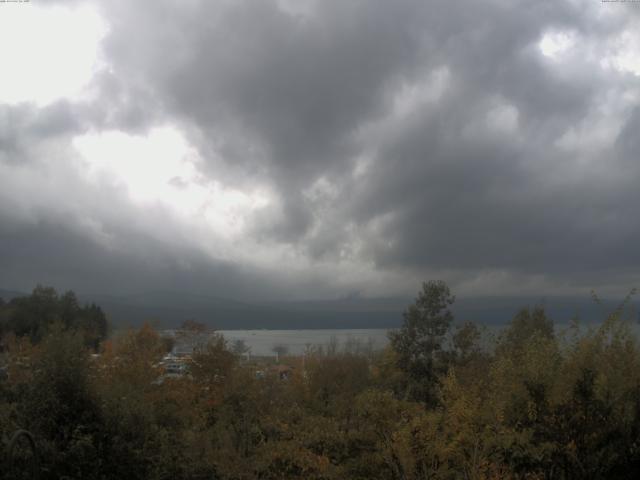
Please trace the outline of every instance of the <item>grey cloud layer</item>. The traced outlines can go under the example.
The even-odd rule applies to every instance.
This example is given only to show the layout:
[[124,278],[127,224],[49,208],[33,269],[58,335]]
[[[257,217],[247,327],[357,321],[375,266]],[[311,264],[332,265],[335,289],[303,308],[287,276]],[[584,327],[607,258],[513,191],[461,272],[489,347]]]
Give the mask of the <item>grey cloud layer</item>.
[[[447,271],[456,281],[498,271],[520,277],[544,275],[547,285],[608,286],[632,281],[640,260],[636,247],[640,238],[640,217],[636,216],[640,117],[638,76],[602,67],[588,52],[605,53],[607,43],[623,29],[639,27],[636,14],[605,15],[587,1],[487,1],[452,5],[446,1],[376,0],[347,2],[335,0],[312,2],[309,15],[293,14],[274,1],[108,2],[98,7],[111,27],[102,49],[110,70],[94,80],[99,99],[87,104],[60,102],[34,114],[28,107],[5,107],[0,135],[0,161],[13,162],[27,156],[19,143],[44,141],[56,136],[66,138],[90,128],[136,131],[167,122],[179,124],[206,159],[203,175],[240,189],[268,184],[279,200],[251,218],[248,234],[268,244],[289,246],[308,261],[335,263],[337,276],[344,261],[375,265],[375,272],[406,272],[414,278]],[[201,260],[211,273],[189,275],[189,268],[176,267],[182,276],[165,275],[175,287],[212,284],[232,271],[244,271],[234,288],[245,282],[257,286],[265,274],[251,274],[252,266],[231,263],[223,268],[215,261]],[[65,258],[72,265],[82,257],[110,259],[95,265],[94,271],[105,271],[122,261],[140,274],[139,284],[158,276],[154,262],[143,263],[135,249],[110,252],[77,248],[78,259]],[[544,33],[565,30],[576,36],[578,45],[559,61],[543,57],[537,45]],[[52,245],[64,245],[48,222],[2,237],[4,264],[29,237],[53,235]],[[428,100],[414,99],[402,114],[393,113],[403,92],[437,87],[426,79],[445,71],[441,93]],[[159,256],[167,259],[184,255],[176,245],[155,245]],[[135,222],[135,212],[124,216],[122,222]],[[36,265],[48,265],[44,258],[33,257]],[[272,278],[287,278],[280,272],[272,272]],[[607,132],[607,123],[621,127]],[[113,280],[105,274],[103,286]]]

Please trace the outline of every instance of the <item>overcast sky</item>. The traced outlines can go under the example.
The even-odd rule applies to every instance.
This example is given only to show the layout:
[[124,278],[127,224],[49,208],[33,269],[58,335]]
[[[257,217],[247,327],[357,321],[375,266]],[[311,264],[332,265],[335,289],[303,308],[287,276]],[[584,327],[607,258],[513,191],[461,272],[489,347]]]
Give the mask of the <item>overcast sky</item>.
[[380,296],[414,294],[423,279],[445,278],[459,295],[572,294],[623,292],[640,283],[640,3],[591,0],[393,0],[110,0],[106,2],[33,0],[29,3],[0,3],[0,288],[29,290],[38,282],[87,293],[129,293],[153,290],[177,290],[248,299],[334,298],[349,295]]

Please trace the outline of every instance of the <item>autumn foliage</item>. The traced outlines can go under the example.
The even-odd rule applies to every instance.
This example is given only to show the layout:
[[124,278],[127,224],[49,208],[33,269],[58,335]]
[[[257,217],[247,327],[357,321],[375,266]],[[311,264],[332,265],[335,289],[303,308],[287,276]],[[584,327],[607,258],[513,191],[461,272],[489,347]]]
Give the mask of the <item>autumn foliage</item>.
[[97,356],[86,334],[73,325],[56,324],[36,335],[5,333],[3,345],[8,374],[0,383],[0,432],[26,427],[35,434],[43,463],[43,478],[92,479],[374,479],[387,480],[450,479],[637,479],[640,471],[640,348],[622,307],[598,325],[587,328],[575,321],[565,330],[555,327],[542,308],[524,309],[496,336],[471,323],[457,323],[448,309],[454,298],[442,282],[425,283],[416,303],[407,309],[404,326],[391,335],[389,347],[380,353],[352,345],[308,349],[304,358],[284,357],[293,372],[285,379],[273,374],[256,375],[261,366],[234,352],[218,334],[195,350],[187,376],[163,376],[161,360],[168,345],[149,324],[133,331],[119,332],[102,342]]

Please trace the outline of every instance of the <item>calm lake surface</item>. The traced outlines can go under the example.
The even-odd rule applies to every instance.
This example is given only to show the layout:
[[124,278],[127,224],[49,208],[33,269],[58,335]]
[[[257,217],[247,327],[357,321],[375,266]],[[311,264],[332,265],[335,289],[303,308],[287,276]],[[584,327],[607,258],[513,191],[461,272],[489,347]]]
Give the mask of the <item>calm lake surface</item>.
[[333,342],[338,342],[338,348],[342,349],[347,343],[356,341],[365,344],[370,343],[374,349],[381,349],[388,343],[387,334],[388,329],[323,329],[319,330],[218,330],[230,343],[241,338],[251,349],[251,355],[268,356],[275,355],[273,351],[274,346],[281,345],[288,349],[288,353],[296,355],[303,353],[308,346],[325,346]]
[[[329,329],[307,330],[264,330],[218,330],[230,343],[239,339],[243,340],[251,349],[250,354],[260,356],[271,356],[275,355],[273,348],[280,345],[286,347],[289,354],[297,355],[304,353],[306,348],[313,346],[326,346],[333,342],[338,344],[338,349],[342,350],[347,343],[356,341],[363,345],[369,344],[375,350],[384,348],[388,343],[387,333],[390,329]],[[488,346],[492,344],[505,326],[501,325],[479,325],[482,332],[481,344]],[[562,337],[569,328],[568,324],[560,323],[555,325],[556,333]],[[629,324],[636,338],[640,338],[640,326],[637,322],[633,322]],[[580,329],[584,334],[587,330],[597,328],[598,324],[588,324],[582,324]]]

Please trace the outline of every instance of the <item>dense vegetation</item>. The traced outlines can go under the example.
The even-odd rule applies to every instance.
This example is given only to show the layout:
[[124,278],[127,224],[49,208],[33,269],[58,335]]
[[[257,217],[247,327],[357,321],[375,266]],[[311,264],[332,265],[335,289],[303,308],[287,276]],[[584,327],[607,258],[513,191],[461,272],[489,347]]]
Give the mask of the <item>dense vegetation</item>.
[[26,427],[36,435],[46,478],[121,479],[470,479],[506,478],[557,479],[638,478],[640,470],[640,349],[621,308],[593,329],[581,329],[577,321],[564,332],[557,332],[542,308],[523,309],[495,339],[473,324],[454,325],[449,307],[454,300],[445,283],[428,281],[405,314],[403,327],[390,335],[390,346],[381,353],[353,346],[311,349],[304,358],[283,357],[280,361],[296,367],[286,380],[277,375],[256,375],[256,369],[216,335],[194,353],[189,375],[157,381],[161,372],[158,363],[168,346],[149,325],[104,340],[106,333],[98,307],[78,307],[71,293],[58,297],[54,291],[38,288],[30,298],[16,300],[0,307],[4,354],[9,377],[0,382],[0,432]]
[[52,287],[37,286],[29,296],[17,297],[7,303],[0,297],[0,338],[7,335],[13,335],[19,337],[27,337],[33,343],[39,343],[54,325],[68,331],[75,331],[82,334],[84,344],[95,350],[99,348],[101,342],[106,339],[108,332],[108,325],[106,317],[102,309],[94,304],[86,306],[81,306],[74,292],[70,291],[60,296]]

